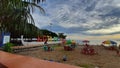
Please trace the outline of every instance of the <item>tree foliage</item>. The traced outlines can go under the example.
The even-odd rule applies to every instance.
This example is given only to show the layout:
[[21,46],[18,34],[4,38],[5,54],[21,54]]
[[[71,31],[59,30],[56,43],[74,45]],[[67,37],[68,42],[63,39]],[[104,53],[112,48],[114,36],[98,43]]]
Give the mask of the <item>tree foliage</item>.
[[44,11],[42,7],[38,5],[37,4],[46,0],[0,0],[0,29],[1,33],[2,31],[6,32],[10,32],[13,28],[14,25],[16,28],[15,30],[19,30],[20,28],[17,27],[19,27],[18,24],[22,26],[21,28],[27,28],[26,27],[26,23],[29,23],[34,24],[34,21],[32,16],[31,13],[34,9],[36,6],[39,10],[40,8],[40,11],[44,13]]
[[38,29],[35,25],[34,27],[34,22],[33,18],[31,14],[31,11],[32,13],[35,7],[39,9],[41,11],[39,12],[45,13],[44,9],[41,6],[37,5],[41,2],[46,1],[44,0],[0,0],[0,32],[4,31],[5,32],[9,32],[11,33],[11,37],[16,38],[22,36],[20,35],[24,35],[24,36],[29,38],[30,37],[36,37],[40,35],[47,35],[52,36],[56,36],[58,35],[54,33],[47,30],[42,30]]
[[64,39],[68,36],[64,35],[64,33],[59,33],[58,36],[60,38]]
[[[25,28],[21,28],[22,25],[19,25],[17,27],[20,27],[17,30],[16,27],[13,27],[13,29],[11,30],[11,36],[12,38],[17,38],[20,37],[21,35],[24,35],[24,37],[26,37],[26,38],[35,38],[39,36],[44,36],[45,35],[46,36],[58,37],[56,33],[49,31],[45,29],[40,29],[32,24],[29,23],[26,23],[26,25]],[[19,29],[20,28],[20,29]]]

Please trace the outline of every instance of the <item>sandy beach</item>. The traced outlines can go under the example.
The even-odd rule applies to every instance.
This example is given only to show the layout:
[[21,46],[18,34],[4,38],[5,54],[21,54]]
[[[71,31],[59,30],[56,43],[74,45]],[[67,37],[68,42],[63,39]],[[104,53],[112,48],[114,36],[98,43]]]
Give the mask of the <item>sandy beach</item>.
[[[108,50],[101,46],[93,46],[93,47],[98,54],[92,55],[87,55],[81,54],[81,48],[82,50],[83,46],[78,46],[72,51],[65,51],[63,47],[64,46],[55,46],[54,49],[54,51],[48,51],[48,52],[43,50],[43,48],[41,48],[34,50],[31,51],[31,50],[26,51],[22,52],[15,53],[15,54],[26,55],[24,56],[29,56],[41,59],[53,61],[63,63],[72,65],[79,66],[87,68],[93,68],[97,67],[102,68],[119,68],[120,66],[120,62],[119,64],[120,60],[120,58],[118,55],[117,57],[116,51],[110,50]],[[67,61],[63,61],[62,59],[65,54],[67,57]]]

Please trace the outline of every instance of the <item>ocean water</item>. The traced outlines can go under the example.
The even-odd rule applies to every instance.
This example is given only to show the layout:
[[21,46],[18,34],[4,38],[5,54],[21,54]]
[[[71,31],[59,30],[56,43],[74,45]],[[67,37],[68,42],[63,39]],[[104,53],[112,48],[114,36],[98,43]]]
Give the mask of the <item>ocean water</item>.
[[[103,41],[106,41],[104,40],[88,40],[90,41],[89,44],[92,45],[101,45]],[[82,45],[83,44],[85,43],[81,42],[84,40],[75,40],[76,42],[77,43]],[[117,46],[120,45],[120,41],[114,40],[113,41],[117,42]]]

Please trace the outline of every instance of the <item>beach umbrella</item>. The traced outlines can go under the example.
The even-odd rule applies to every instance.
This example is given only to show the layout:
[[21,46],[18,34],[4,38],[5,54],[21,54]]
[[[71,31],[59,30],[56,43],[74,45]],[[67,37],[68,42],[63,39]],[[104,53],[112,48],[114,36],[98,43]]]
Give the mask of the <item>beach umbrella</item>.
[[112,43],[108,40],[106,41],[101,42],[104,44],[110,44]]
[[116,42],[112,41],[110,41],[112,45],[113,44],[118,44]]
[[114,41],[110,40],[106,40],[106,41],[101,42],[106,45],[107,43],[107,46],[111,46],[116,45],[118,44]]
[[114,41],[110,40],[106,40],[106,41],[101,42],[104,44],[118,44]]
[[88,42],[89,44],[89,40],[83,40],[82,42],[86,44],[86,46]]
[[81,42],[88,43],[89,43],[89,40],[84,40]]
[[67,40],[66,43],[67,44],[72,44],[72,41],[71,40]]

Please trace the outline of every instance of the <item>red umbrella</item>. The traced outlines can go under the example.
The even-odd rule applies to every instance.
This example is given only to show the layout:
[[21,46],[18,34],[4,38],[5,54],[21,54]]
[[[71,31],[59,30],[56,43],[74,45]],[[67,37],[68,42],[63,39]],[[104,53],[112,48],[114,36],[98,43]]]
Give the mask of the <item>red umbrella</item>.
[[81,42],[88,43],[89,43],[89,40],[84,40]]
[[88,46],[89,40],[83,40],[82,42],[87,46]]

